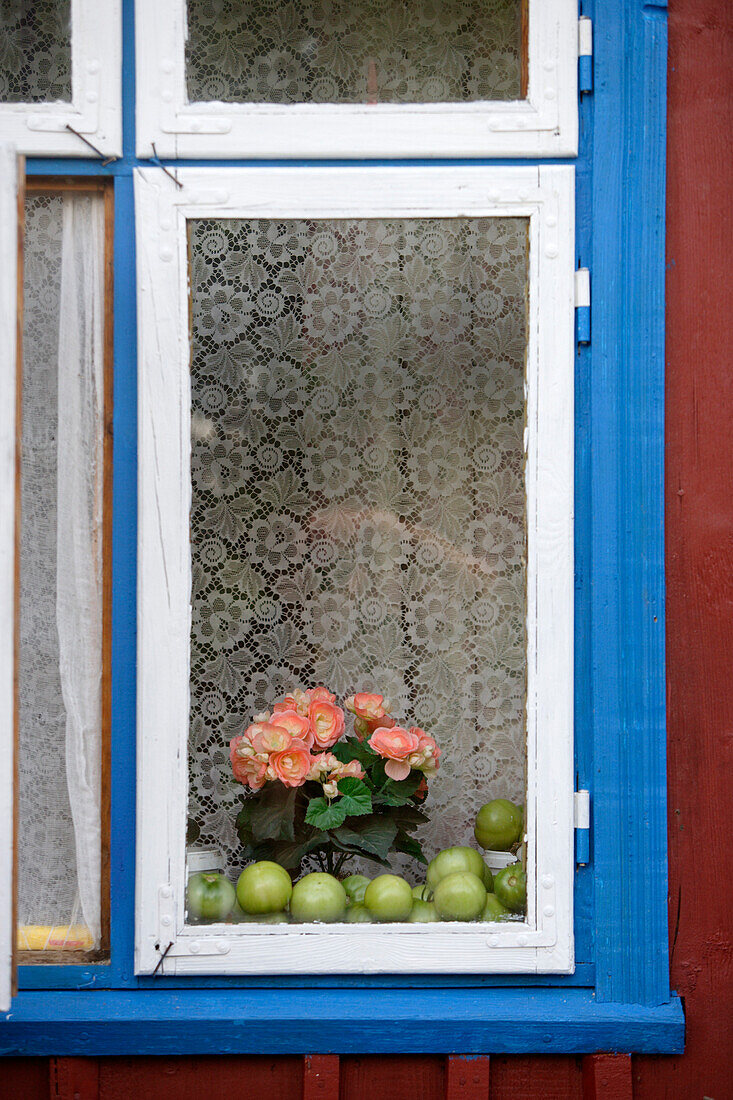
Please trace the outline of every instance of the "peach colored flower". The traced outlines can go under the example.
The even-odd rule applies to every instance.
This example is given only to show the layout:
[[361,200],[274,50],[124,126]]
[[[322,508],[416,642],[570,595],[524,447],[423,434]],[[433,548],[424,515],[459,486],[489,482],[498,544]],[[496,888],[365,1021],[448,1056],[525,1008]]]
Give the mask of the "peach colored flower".
[[274,714],[271,720],[271,725],[279,726],[289,732],[292,736],[301,740],[310,748],[313,746],[313,735],[308,718],[301,715],[295,710],[286,710]]
[[306,692],[296,688],[293,692],[285,695],[283,701],[275,704],[273,708],[273,713],[280,713],[291,710],[295,710],[300,716],[307,716],[309,703],[310,701]]
[[307,748],[299,742],[300,748],[294,741],[293,746],[284,751],[273,753],[270,758],[270,764],[277,778],[287,787],[299,787],[306,781],[311,765],[311,757]]
[[383,695],[378,694],[357,693],[346,698],[344,702],[347,709],[360,718],[368,719],[383,718],[388,712]]
[[251,752],[251,747],[241,735],[232,739],[230,743],[230,759],[234,777],[237,781],[258,791],[265,784],[266,765],[251,755],[242,755],[237,751],[242,747]]
[[381,727],[374,732],[369,740],[370,747],[381,756],[387,760],[385,767],[386,774],[395,781],[406,779],[411,770],[408,758],[419,749],[419,736],[401,727],[396,726],[391,728]]
[[438,762],[442,751],[433,738],[418,727],[410,727],[409,732],[414,734],[418,737],[419,743],[417,751],[408,758],[411,767],[419,769],[428,774],[434,774],[439,766]]
[[334,770],[334,774],[337,774],[339,778],[351,777],[361,779],[365,779],[365,773],[358,760],[353,760],[346,763],[342,763]]
[[339,762],[335,755],[329,752],[324,752],[315,756],[311,756],[311,765],[308,778],[313,780],[320,781],[322,777],[332,771],[339,766]]
[[310,704],[308,711],[315,744],[318,748],[327,749],[338,741],[344,730],[345,722],[343,710],[332,703],[323,701],[315,701]]
[[273,723],[257,723],[257,728],[250,738],[253,747],[257,753],[267,753],[280,752],[288,749],[293,739],[293,734],[281,726]]
[[323,702],[334,703],[336,699],[336,695],[330,692],[326,687],[321,685],[314,688],[308,689],[305,693],[310,703],[315,702]]

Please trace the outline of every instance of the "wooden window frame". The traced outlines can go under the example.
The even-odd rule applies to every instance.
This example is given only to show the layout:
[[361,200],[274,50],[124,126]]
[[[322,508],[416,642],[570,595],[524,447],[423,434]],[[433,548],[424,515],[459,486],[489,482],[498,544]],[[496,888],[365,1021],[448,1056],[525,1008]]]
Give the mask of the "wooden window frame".
[[142,158],[237,158],[450,157],[535,157],[577,155],[578,141],[577,68],[578,49],[578,0],[523,0],[523,41],[527,41],[522,77],[522,100],[423,104],[346,104],[188,103],[185,70],[186,0],[136,0],[137,155]]
[[[111,693],[111,623],[112,589],[113,388],[114,200],[113,180],[96,178],[28,176],[25,181],[25,197],[40,194],[58,195],[69,194],[101,196],[104,202],[104,248],[103,421],[103,442],[102,603],[101,774],[100,807],[102,825],[100,877],[101,895],[101,934],[99,947],[91,951],[73,948],[50,950],[17,950],[17,964],[41,965],[100,962],[110,955],[110,787]],[[22,447],[22,350],[18,357],[17,391],[18,395],[18,440]],[[18,460],[16,488],[16,499],[19,517],[21,496],[20,464]],[[21,565],[19,545],[16,549],[16,573],[18,594]],[[22,295],[22,263],[18,285]],[[19,309],[19,325],[22,334],[22,310]]]
[[72,96],[70,102],[0,103],[0,130],[4,139],[12,142],[20,153],[37,156],[77,157],[90,155],[89,142],[99,155],[111,157],[122,155],[121,88],[122,0],[71,0],[71,28]]
[[[138,765],[136,965],[137,973],[380,973],[572,973],[573,965],[573,483],[574,169],[568,166],[435,168],[421,175],[410,168],[320,168],[182,169],[176,185],[160,168],[135,170],[138,266],[139,462],[138,565]],[[528,910],[525,922],[499,925],[290,926],[216,925],[204,928],[185,925],[185,834],[188,776],[191,585],[190,522],[190,357],[187,220],[193,218],[277,218],[416,217],[527,217],[529,224],[529,313],[526,387],[527,597],[527,828]]]

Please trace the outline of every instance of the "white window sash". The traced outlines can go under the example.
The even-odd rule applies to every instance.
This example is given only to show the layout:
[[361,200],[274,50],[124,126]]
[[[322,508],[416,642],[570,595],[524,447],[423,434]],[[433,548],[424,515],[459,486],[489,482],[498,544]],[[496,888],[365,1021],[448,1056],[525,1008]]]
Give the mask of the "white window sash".
[[[435,972],[573,972],[572,921],[573,847],[573,446],[574,168],[563,166],[435,168],[425,172],[403,167],[184,169],[177,172],[180,188],[159,168],[135,171],[139,344],[138,727],[136,972],[152,973],[167,947],[164,973]],[[448,217],[452,216],[528,217],[530,248],[526,452],[528,551],[527,599],[528,909],[524,923],[451,925],[226,926],[185,927],[184,915],[191,606],[190,505],[190,369],[187,218],[245,218]]]
[[17,213],[19,176],[15,148],[3,143],[0,147],[0,839],[0,1013],[9,1010],[12,992],[15,927],[14,835],[15,831],[14,799],[16,722],[15,663],[16,653],[16,607],[15,574],[16,526],[15,516],[16,484],[17,281],[18,235]]
[[186,0],[136,0],[137,116],[137,155],[150,158],[154,143],[157,155],[171,158],[258,157],[287,158],[386,157],[565,156],[578,154],[577,87],[577,0],[529,0],[529,36],[528,95],[526,100],[439,104],[378,104],[372,105],[187,103],[185,66]]
[[121,98],[121,0],[71,0],[72,102],[0,103],[0,132],[15,144],[19,152],[30,155],[88,157],[95,155],[77,135],[66,128],[70,126],[106,156],[120,156],[122,151]]

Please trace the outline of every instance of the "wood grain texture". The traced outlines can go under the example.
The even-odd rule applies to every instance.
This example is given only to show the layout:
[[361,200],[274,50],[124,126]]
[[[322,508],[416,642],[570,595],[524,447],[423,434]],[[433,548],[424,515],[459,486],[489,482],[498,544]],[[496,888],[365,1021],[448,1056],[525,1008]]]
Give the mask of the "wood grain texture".
[[92,1058],[66,1057],[49,1058],[49,1100],[99,1100],[100,1090],[99,1060]]
[[444,1100],[489,1100],[490,1078],[490,1057],[476,1057],[472,1058],[457,1056],[450,1056],[446,1059]]
[[390,1057],[346,1057],[341,1059],[341,1100],[364,1100],[368,1097],[378,1100],[444,1100],[444,1058],[432,1056],[403,1056]]
[[581,1078],[580,1059],[572,1057],[538,1055],[529,1057],[493,1057],[491,1061],[491,1083],[490,1100],[583,1100]]
[[134,1058],[104,1058],[99,1060],[99,1100],[300,1100],[302,1084],[302,1058],[225,1057],[217,1056],[192,1059],[160,1057]]
[[49,1100],[49,1058],[14,1058],[0,1060],[0,1100]]
[[338,1055],[306,1055],[303,1060],[303,1079],[302,1100],[339,1100],[340,1092],[340,1060]]
[[668,138],[666,516],[669,825],[671,980],[685,1001],[687,1033],[686,1054],[672,1058],[637,1057],[634,1062],[635,1097],[642,1100],[676,1100],[677,1096],[733,1098],[733,942],[733,900],[728,871],[733,860],[733,809],[729,792],[733,757],[733,437],[733,375],[728,327],[733,310],[731,192],[730,134],[733,127],[733,7],[718,0],[674,0],[670,7]]
[[583,1100],[632,1100],[631,1056],[619,1054],[595,1054],[584,1057],[582,1068]]

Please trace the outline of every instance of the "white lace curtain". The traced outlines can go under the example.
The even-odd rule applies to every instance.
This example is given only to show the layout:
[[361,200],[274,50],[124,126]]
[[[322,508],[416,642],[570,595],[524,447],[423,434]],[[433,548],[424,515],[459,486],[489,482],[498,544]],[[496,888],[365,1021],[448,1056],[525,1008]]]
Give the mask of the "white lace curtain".
[[100,805],[101,739],[103,320],[103,204],[100,198],[72,194],[30,196],[26,207],[21,565],[19,919],[20,926],[86,926],[95,945],[99,942],[101,837]]

